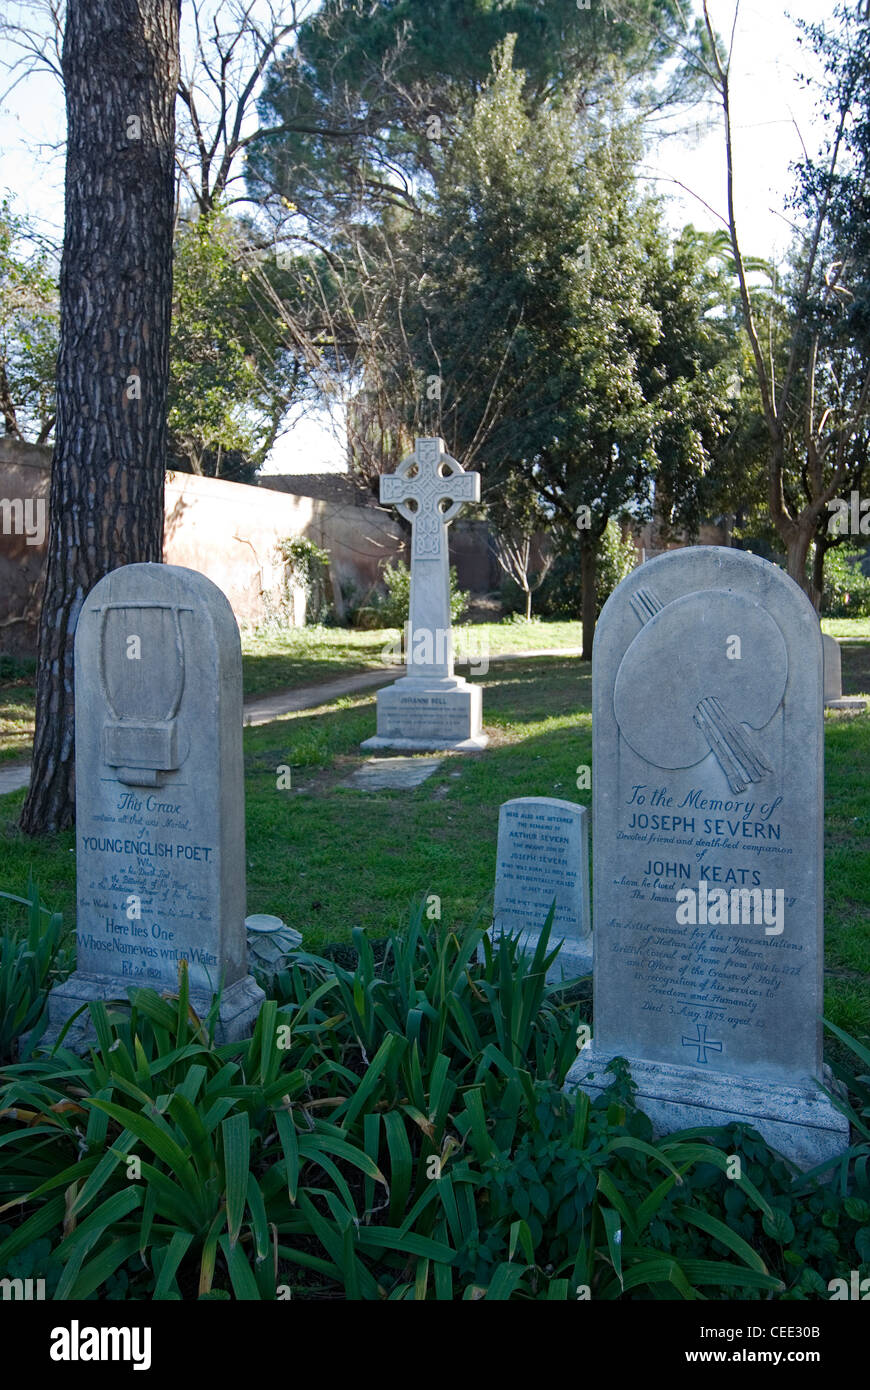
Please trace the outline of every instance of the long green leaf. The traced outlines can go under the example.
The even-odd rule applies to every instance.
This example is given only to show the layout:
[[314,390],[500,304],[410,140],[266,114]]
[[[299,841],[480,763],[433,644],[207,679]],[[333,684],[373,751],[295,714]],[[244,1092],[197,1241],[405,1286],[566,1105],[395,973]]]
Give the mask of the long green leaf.
[[190,1196],[199,1202],[201,1194],[200,1186],[188,1154],[177,1144],[175,1140],[154,1122],[119,1105],[94,1098],[86,1098],[85,1103],[100,1109],[149,1146],[157,1157],[161,1159],[176,1175]]
[[244,1215],[247,1193],[250,1156],[250,1126],[246,1112],[227,1117],[221,1124],[223,1147],[224,1171],[229,1239],[231,1246],[236,1245]]
[[165,1300],[172,1291],[172,1286],[178,1269],[193,1240],[193,1235],[189,1232],[175,1231],[164,1254],[159,1274],[152,1297],[156,1301]]
[[727,1247],[752,1269],[766,1275],[768,1271],[762,1259],[748,1243],[722,1221],[704,1211],[684,1205],[674,1207],[674,1215],[711,1235]]

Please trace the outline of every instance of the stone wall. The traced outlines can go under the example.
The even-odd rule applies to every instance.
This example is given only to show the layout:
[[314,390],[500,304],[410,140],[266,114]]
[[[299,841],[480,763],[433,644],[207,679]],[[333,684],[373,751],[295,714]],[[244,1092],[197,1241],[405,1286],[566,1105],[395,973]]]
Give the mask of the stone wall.
[[[41,596],[47,537],[50,449],[21,443],[4,437],[0,439],[0,652],[17,656],[34,654]],[[40,531],[28,537],[20,521],[42,520]]]
[[[324,528],[315,526],[315,506],[309,498],[265,494],[253,487],[187,474],[167,474],[164,561],[194,569],[212,579],[227,596],[239,623],[254,623],[273,611],[284,593],[284,569],[276,550],[281,540],[310,533],[315,541]],[[0,652],[18,656],[34,654],[46,552],[50,449],[0,438]],[[304,595],[297,589],[289,595],[287,617],[298,624],[304,621]],[[23,534],[20,520],[37,519],[40,502],[45,523],[43,536]]]
[[[353,592],[357,604],[365,604],[379,581],[382,564],[400,559],[407,563],[406,532],[391,511],[375,504],[372,494],[347,474],[315,475],[264,475],[259,482],[259,489],[308,497],[314,503],[313,517],[304,534],[330,553],[334,596],[337,612],[342,614],[343,597],[349,598]],[[459,586],[479,596],[498,589],[503,579],[491,548],[488,522],[458,518],[448,528],[450,563],[457,568]]]
[[[242,484],[178,472],[167,474],[165,496],[164,561],[192,569],[206,575],[226,594],[239,623],[256,623],[276,610],[284,589],[284,564],[277,550],[282,540],[307,534],[313,518],[311,499],[286,496],[265,498],[258,489]],[[296,625],[304,623],[304,596],[297,590],[293,595],[286,617]]]
[[[330,578],[334,607],[340,618],[349,602],[359,606],[366,603],[379,580],[382,564],[405,557],[405,537],[401,527],[390,513],[376,506],[360,503],[342,490],[323,488],[329,495],[318,497],[300,496],[295,499],[305,505],[311,513],[301,534],[330,554]],[[256,491],[260,497],[270,498],[293,496],[282,489],[274,491],[265,480]]]
[[[227,596],[239,623],[256,623],[275,611],[284,590],[284,567],[276,549],[283,539],[304,536],[329,553],[332,596],[337,613],[342,616],[348,599],[358,605],[368,602],[385,562],[406,559],[406,532],[390,511],[380,507],[347,476],[268,477],[253,486],[177,472],[166,475],[164,560],[206,574]],[[51,448],[19,443],[0,436],[0,653],[34,655],[46,550]],[[460,518],[448,529],[451,563],[457,567],[460,586],[478,595],[499,589],[502,577],[490,548],[488,523]],[[298,589],[291,594],[285,616],[298,625],[304,621],[304,594]]]

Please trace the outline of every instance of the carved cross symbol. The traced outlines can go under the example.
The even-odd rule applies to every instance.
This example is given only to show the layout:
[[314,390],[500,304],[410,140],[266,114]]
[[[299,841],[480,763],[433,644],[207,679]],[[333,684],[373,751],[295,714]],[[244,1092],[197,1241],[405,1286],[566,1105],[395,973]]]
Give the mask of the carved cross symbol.
[[706,1053],[709,1049],[721,1052],[724,1044],[720,1041],[706,1041],[706,1025],[698,1023],[696,1027],[699,1036],[695,1039],[682,1037],[682,1046],[697,1046],[697,1062],[705,1065],[708,1061]]
[[412,560],[438,560],[446,553],[446,526],[459,511],[463,503],[480,501],[480,474],[464,472],[459,463],[445,452],[443,441],[439,438],[416,438],[414,453],[403,459],[393,475],[382,475],[380,482],[380,502],[395,505],[402,516],[412,524]]

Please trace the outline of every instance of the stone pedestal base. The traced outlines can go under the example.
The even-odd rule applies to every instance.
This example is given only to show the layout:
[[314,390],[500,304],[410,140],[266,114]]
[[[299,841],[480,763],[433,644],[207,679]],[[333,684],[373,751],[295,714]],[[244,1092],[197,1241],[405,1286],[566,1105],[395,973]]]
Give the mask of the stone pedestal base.
[[405,677],[377,692],[377,734],[360,745],[366,749],[397,749],[409,751],[478,751],[486,747],[489,738],[482,732],[482,690],[460,678],[437,680]]
[[[50,991],[48,1002],[48,1026],[37,1044],[41,1048],[54,1047],[64,1023],[86,1003],[97,1000],[105,1002],[124,999],[128,988],[135,987],[135,982],[122,982],[116,977],[95,976],[74,972],[65,982]],[[266,994],[249,974],[226,988],[221,995],[220,1010],[215,1030],[215,1040],[218,1044],[237,1041],[251,1035]],[[89,1013],[85,1010],[70,1028],[63,1041],[63,1047],[77,1053],[85,1052],[96,1040]],[[211,1006],[212,997],[191,992],[191,1004],[200,1018],[205,1019]],[[165,988],[158,985],[158,992]]]
[[[818,1085],[808,1079],[806,1085],[788,1085],[770,1081],[755,1081],[681,1066],[627,1058],[637,1089],[637,1106],[651,1119],[656,1136],[698,1126],[720,1126],[735,1122],[751,1125],[777,1151],[804,1172],[842,1153],[849,1145],[849,1123]],[[564,1090],[571,1093],[581,1089],[595,1099],[613,1080],[606,1068],[613,1056],[597,1054],[592,1045],[579,1053],[566,1078]],[[833,1089],[831,1076],[826,1068],[825,1084]]]
[[[560,985],[563,981],[591,975],[593,968],[593,938],[591,934],[585,938],[570,937],[562,942],[558,955],[547,971],[547,983]],[[540,931],[534,928],[520,933],[520,949],[526,954],[532,955],[537,947],[540,935]],[[551,933],[549,950],[552,950],[558,942],[558,936]],[[478,948],[478,959],[481,963],[484,959],[484,949],[482,943]],[[491,940],[496,941],[496,937],[490,927],[488,934]]]

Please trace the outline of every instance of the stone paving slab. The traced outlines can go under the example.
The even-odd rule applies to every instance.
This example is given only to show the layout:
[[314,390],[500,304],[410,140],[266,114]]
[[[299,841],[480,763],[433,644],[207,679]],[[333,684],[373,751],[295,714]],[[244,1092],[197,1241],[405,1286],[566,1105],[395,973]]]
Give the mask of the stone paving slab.
[[417,757],[388,757],[368,760],[349,777],[338,785],[366,791],[414,789],[438,769],[444,759]]

